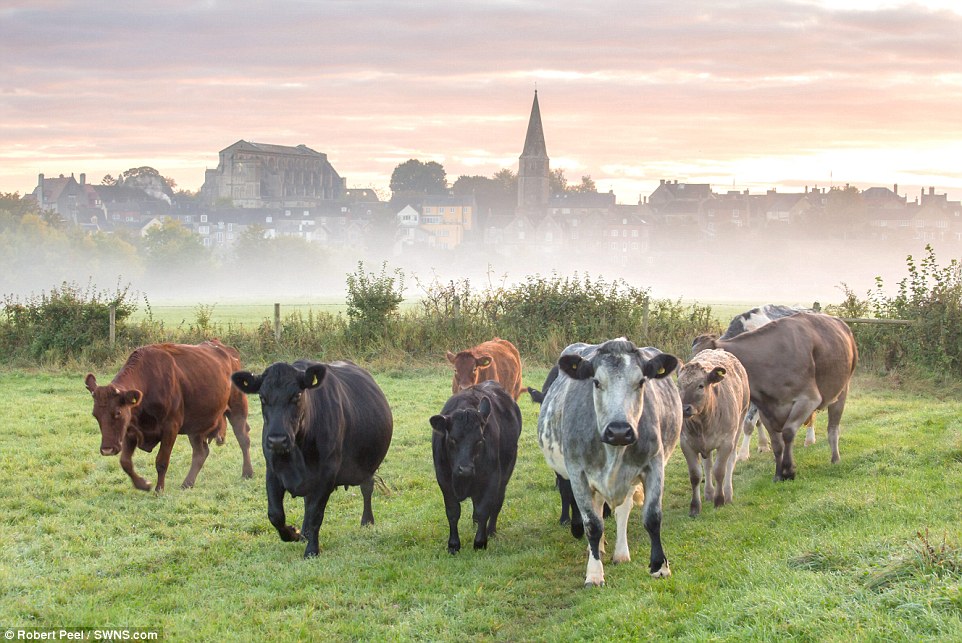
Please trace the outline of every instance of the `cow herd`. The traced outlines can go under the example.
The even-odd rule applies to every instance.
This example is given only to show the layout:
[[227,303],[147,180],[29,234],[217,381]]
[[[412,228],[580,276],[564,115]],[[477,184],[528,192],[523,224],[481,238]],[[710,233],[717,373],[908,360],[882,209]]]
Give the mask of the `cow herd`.
[[[795,478],[796,468],[792,450],[796,431],[821,409],[828,409],[828,438],[834,463],[838,461],[839,424],[857,357],[853,335],[841,320],[812,311],[765,306],[736,317],[724,335],[695,337],[688,363],[652,347],[640,347],[623,337],[596,344],[575,343],[563,349],[541,390],[522,387],[521,357],[513,344],[498,338],[446,356],[454,368],[452,395],[430,419],[434,468],[449,526],[447,549],[453,555],[461,549],[458,527],[462,502],[471,498],[475,549],[484,549],[494,533],[517,457],[523,419],[517,401],[525,390],[540,406],[536,438],[549,467],[554,470],[562,502],[562,519],[577,539],[587,534],[589,552],[584,585],[603,586],[604,518],[613,509],[617,529],[612,562],[630,561],[627,528],[631,508],[639,504],[650,543],[649,572],[655,578],[672,574],[660,539],[665,464],[679,443],[687,463],[692,492],[690,515],[701,512],[703,476],[705,498],[718,507],[733,501],[732,477],[743,434],[743,457],[757,416],[766,428],[775,460],[775,481]],[[151,490],[151,484],[134,471],[132,456],[137,447],[149,452],[158,445],[156,491],[163,490],[172,447],[178,434],[187,435],[194,453],[183,487],[191,487],[208,454],[211,439],[223,444],[229,421],[243,453],[243,477],[252,477],[247,395],[259,395],[263,418],[262,444],[265,461],[268,517],[283,541],[306,541],[305,558],[319,554],[318,536],[330,494],[339,486],[360,486],[363,498],[362,524],[374,523],[371,501],[376,472],[392,443],[393,419],[388,399],[368,372],[349,361],[274,363],[258,374],[242,370],[237,351],[214,340],[195,345],[155,344],[136,349],[108,386],[99,386],[93,373],[84,379],[102,435],[101,455],[120,455],[121,465],[137,489]],[[301,529],[286,523],[284,497],[304,497],[304,516]]]

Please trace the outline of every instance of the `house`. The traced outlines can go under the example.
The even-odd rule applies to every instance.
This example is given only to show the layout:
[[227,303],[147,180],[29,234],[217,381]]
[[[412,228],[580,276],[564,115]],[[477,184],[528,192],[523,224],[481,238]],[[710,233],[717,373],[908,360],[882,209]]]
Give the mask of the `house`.
[[444,249],[452,249],[460,246],[475,229],[475,223],[476,203],[473,195],[461,196],[429,196],[423,198],[419,220],[419,228],[427,234],[429,246]]

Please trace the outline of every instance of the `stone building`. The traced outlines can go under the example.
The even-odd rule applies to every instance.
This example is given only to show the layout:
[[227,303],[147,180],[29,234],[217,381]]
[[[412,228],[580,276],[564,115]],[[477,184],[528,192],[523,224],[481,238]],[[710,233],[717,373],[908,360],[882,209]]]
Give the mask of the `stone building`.
[[204,184],[200,192],[209,204],[228,199],[233,207],[266,208],[310,207],[341,198],[345,191],[346,181],[337,173],[325,155],[301,144],[295,147],[256,143],[241,140],[219,152],[219,163],[216,169],[206,169]]

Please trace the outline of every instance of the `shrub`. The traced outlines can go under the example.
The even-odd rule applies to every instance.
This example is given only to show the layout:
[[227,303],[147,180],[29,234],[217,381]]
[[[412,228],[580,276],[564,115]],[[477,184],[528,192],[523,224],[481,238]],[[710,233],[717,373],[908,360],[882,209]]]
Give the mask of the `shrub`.
[[22,300],[10,294],[3,297],[4,322],[0,328],[0,342],[8,355],[25,357],[35,360],[51,360],[61,363],[85,350],[89,350],[109,344],[110,308],[115,310],[116,330],[120,333],[126,320],[136,309],[129,286],[119,287],[112,293],[97,289],[90,283],[84,289],[75,283],[63,282],[60,286],[38,295],[27,296]]
[[365,272],[363,262],[358,262],[358,270],[347,275],[347,315],[349,319],[348,330],[357,338],[365,341],[374,339],[385,332],[389,321],[396,318],[400,303],[403,301],[404,275],[400,269],[395,269],[392,273],[388,273],[387,262],[383,262],[380,273]]

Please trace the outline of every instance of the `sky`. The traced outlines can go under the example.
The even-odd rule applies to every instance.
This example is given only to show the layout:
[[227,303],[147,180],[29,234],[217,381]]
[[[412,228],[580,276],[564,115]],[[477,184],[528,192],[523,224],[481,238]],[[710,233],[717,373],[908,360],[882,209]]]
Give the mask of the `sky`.
[[325,154],[349,187],[374,187],[386,198],[392,169],[411,158],[442,163],[451,183],[460,175],[490,176],[504,167],[516,172],[533,96],[537,88],[550,163],[574,183],[589,175],[601,191],[613,190],[621,204],[649,196],[661,179],[712,184],[713,190],[791,191],[840,185],[895,187],[911,201],[928,187],[962,200],[962,4],[952,0],[909,2],[877,0],[634,1],[494,0],[484,2],[373,0],[80,2],[75,0],[5,0],[0,6],[0,192],[31,192],[39,175],[85,174],[90,183],[144,164],[175,180],[178,189],[199,190],[207,168],[216,168],[219,151],[240,140],[285,145],[303,144]]

